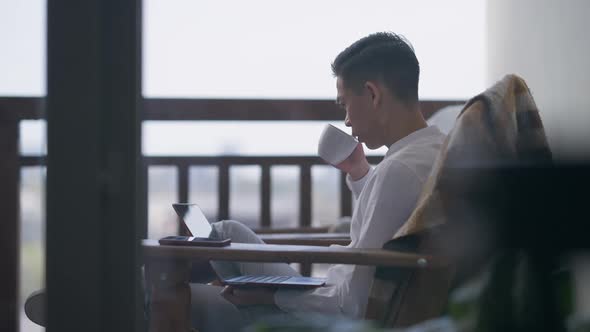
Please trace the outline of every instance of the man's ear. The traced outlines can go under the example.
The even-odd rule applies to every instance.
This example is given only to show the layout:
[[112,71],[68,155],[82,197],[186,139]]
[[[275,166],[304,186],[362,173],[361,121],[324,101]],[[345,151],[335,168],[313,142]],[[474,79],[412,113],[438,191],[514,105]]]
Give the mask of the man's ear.
[[382,93],[380,88],[378,85],[371,81],[367,81],[365,84],[365,90],[366,88],[372,100],[373,107],[377,107],[381,102],[382,97]]

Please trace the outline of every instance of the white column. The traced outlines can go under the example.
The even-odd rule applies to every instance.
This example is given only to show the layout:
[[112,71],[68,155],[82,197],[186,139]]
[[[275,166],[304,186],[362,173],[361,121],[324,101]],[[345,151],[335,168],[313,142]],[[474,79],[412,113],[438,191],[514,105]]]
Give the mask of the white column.
[[584,156],[590,158],[590,0],[488,0],[487,7],[488,73],[487,82],[489,86],[507,73],[516,73],[525,79],[531,90],[540,110],[550,145],[556,157],[567,158]]

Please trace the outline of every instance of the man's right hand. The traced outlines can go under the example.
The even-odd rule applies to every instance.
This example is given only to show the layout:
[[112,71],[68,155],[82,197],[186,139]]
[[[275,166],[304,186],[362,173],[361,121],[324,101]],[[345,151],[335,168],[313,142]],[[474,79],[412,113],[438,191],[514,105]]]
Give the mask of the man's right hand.
[[217,278],[212,281],[208,283],[208,285],[219,286],[223,286],[223,283]]
[[339,169],[346,173],[348,173],[353,181],[357,181],[366,175],[370,169],[370,165],[364,153],[363,147],[361,143],[358,143],[358,145],[350,156],[342,162],[334,166]]

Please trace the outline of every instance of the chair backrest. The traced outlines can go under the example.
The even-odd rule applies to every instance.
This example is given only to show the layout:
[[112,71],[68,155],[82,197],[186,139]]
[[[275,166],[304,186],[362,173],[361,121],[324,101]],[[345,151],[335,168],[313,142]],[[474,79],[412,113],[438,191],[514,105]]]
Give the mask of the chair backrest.
[[551,162],[551,156],[540,117],[534,101],[524,81],[515,75],[508,75],[484,92],[468,101],[444,143],[418,201],[416,208],[408,220],[393,237],[398,237],[418,232],[423,229],[446,222],[446,217],[442,205],[441,183],[448,173],[458,169],[470,169],[484,167],[497,167],[525,163],[544,163]]
[[[530,92],[522,79],[514,75],[508,75],[488,90],[472,99],[466,104],[447,138],[435,163],[414,211],[407,221],[384,248],[389,249],[431,254],[442,254],[451,258],[456,241],[464,234],[458,227],[477,227],[479,215],[470,205],[473,201],[464,197],[460,187],[477,188],[470,181],[482,181],[476,177],[464,179],[456,174],[479,168],[499,167],[507,164],[549,162],[551,158],[540,118]],[[387,326],[404,327],[442,314],[446,304],[449,290],[456,276],[462,275],[466,268],[454,265],[446,269],[437,270],[423,269],[378,269],[372,286],[367,311],[367,318],[376,320]],[[457,223],[450,219],[463,219]]]

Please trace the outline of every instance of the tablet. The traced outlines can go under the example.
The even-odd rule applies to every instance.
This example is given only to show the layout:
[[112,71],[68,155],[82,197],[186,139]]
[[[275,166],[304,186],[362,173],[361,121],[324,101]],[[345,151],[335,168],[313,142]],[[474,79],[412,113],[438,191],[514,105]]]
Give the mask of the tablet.
[[159,244],[168,245],[197,246],[208,246],[221,247],[229,245],[232,241],[229,239],[225,239],[217,238],[210,223],[198,205],[190,203],[176,203],[172,205],[183,225],[191,236],[171,236],[165,237],[159,240]]

